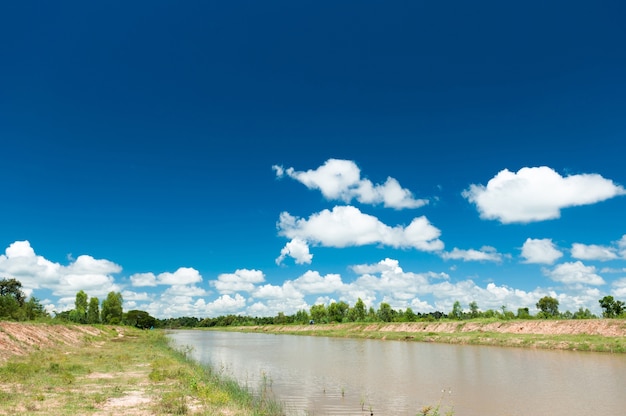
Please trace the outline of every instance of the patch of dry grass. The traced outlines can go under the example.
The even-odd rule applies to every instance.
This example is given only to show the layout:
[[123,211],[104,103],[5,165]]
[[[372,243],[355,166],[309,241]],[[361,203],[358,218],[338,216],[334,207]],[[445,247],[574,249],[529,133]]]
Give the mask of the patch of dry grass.
[[48,345],[44,348],[33,348],[28,355],[13,355],[0,368],[0,415],[131,415],[136,416],[173,414],[180,415],[279,415],[283,412],[275,401],[255,397],[232,381],[223,379],[207,368],[190,361],[185,353],[171,349],[164,333],[160,331],[144,331],[123,327],[101,327],[96,336],[90,331],[88,337]]

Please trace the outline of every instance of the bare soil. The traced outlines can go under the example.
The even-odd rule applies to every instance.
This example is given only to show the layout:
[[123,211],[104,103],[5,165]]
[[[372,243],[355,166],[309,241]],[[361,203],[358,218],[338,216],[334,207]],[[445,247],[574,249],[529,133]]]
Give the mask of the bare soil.
[[[428,333],[453,333],[486,332],[517,334],[554,335],[595,335],[607,337],[626,337],[626,320],[610,319],[591,319],[589,320],[520,320],[489,322],[488,323],[468,321],[426,322],[396,323],[383,324],[379,323],[356,326],[352,324],[335,324],[331,326],[336,331],[387,332]],[[293,326],[273,326],[272,332],[308,332],[318,329],[318,325],[309,325]]]

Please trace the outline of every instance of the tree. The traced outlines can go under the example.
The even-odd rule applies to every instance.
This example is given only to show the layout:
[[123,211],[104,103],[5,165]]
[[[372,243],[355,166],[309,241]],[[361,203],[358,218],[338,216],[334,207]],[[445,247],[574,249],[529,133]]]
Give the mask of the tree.
[[608,318],[614,318],[619,316],[626,311],[624,301],[615,300],[612,296],[606,296],[599,300],[600,305],[603,310],[603,317]]
[[386,322],[390,322],[393,320],[394,312],[390,305],[388,303],[382,302],[381,303],[377,312],[377,316],[380,321]]
[[366,308],[364,303],[360,297],[359,297],[354,306],[354,307],[350,308],[348,314],[349,319],[354,322],[361,322],[365,320],[366,312]]
[[479,315],[480,314],[478,305],[476,301],[469,302],[470,314],[472,318],[477,318]]
[[557,317],[559,313],[558,309],[559,301],[555,298],[549,296],[545,296],[536,303],[536,307],[541,311],[542,317],[548,318],[549,317]]
[[316,304],[318,305],[313,305],[310,309],[310,314],[312,319],[316,322],[327,322],[327,313],[326,308],[324,304]]
[[517,313],[517,318],[520,319],[528,319],[531,317],[530,314],[528,306],[523,308],[518,308]]
[[102,302],[102,319],[103,323],[108,324],[121,324],[123,316],[123,311],[122,307],[123,303],[123,299],[121,293],[117,292],[109,292],[106,299]]
[[88,304],[87,313],[87,323],[92,324],[100,323],[100,318],[99,299],[96,297],[91,297]]
[[154,327],[156,319],[144,311],[138,310],[132,310],[125,314],[125,318],[124,320],[126,324],[142,329],[148,329]]
[[9,279],[3,278],[0,282],[0,296],[4,297],[6,296],[14,298],[20,307],[24,304],[26,297],[22,289],[22,283],[14,278]]
[[329,322],[343,322],[344,318],[347,317],[347,313],[350,305],[343,301],[338,302],[332,302],[329,306],[327,311]]
[[30,320],[34,320],[40,318],[48,317],[49,315],[45,310],[44,306],[43,306],[38,299],[33,296],[31,296],[27,302],[23,306],[24,311],[25,319]]
[[459,301],[458,300],[454,302],[452,312],[451,310],[450,317],[453,319],[461,320],[463,316],[463,313],[461,305]]
[[404,318],[406,322],[415,322],[417,318],[417,315],[413,312],[412,308],[408,307],[405,312],[404,314]]
[[74,310],[70,314],[70,319],[75,322],[80,323],[87,323],[88,295],[82,290],[76,293],[75,302],[75,306]]

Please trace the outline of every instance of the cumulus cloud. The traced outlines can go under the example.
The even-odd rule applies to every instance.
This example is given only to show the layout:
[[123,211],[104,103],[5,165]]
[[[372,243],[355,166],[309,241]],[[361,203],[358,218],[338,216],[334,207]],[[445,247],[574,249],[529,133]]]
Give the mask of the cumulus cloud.
[[231,314],[242,314],[246,305],[246,299],[238,293],[233,296],[226,294],[209,303],[204,307],[205,313],[209,316],[219,316]]
[[544,264],[553,264],[558,259],[562,257],[563,253],[557,249],[551,239],[535,239],[527,238],[522,247],[521,256],[525,259],[523,263]]
[[337,248],[375,244],[380,244],[396,248],[413,248],[424,251],[437,251],[443,249],[444,245],[439,238],[441,231],[429,223],[427,218],[423,216],[415,218],[407,227],[397,226],[391,227],[379,221],[376,217],[362,213],[359,209],[351,206],[335,206],[332,211],[324,210],[311,216],[307,219],[297,218],[286,212],[281,213],[278,224],[279,234],[288,238],[297,239],[324,246]]
[[481,261],[502,262],[502,256],[494,247],[485,246],[478,250],[473,249],[465,250],[459,249],[455,247],[452,251],[448,252],[443,252],[441,255],[443,259],[461,260],[466,261]]
[[295,238],[287,243],[281,251],[280,256],[276,260],[276,264],[281,264],[287,256],[291,257],[295,260],[296,264],[310,264],[312,260],[312,254],[310,254],[308,244],[303,239]]
[[560,282],[566,285],[574,285],[578,284],[587,285],[592,285],[596,286],[605,284],[604,279],[596,273],[596,268],[593,266],[585,266],[580,260],[575,262],[570,262],[557,265],[554,269],[550,270],[546,269],[543,270],[544,274],[554,281]]
[[373,184],[370,180],[361,178],[361,172],[355,162],[349,160],[329,159],[321,166],[314,170],[302,171],[297,171],[293,168],[285,169],[281,166],[272,166],[278,177],[287,176],[304,184],[307,188],[320,190],[326,199],[333,200],[339,200],[348,203],[354,199],[365,204],[382,204],[386,207],[398,209],[411,208],[418,208],[428,203],[427,199],[415,199],[411,191],[401,187],[398,181],[389,176],[384,184]]
[[[121,291],[120,286],[116,284],[112,275],[121,272],[122,267],[110,261],[102,259],[97,259],[83,254],[66,266],[46,259],[42,256],[36,254],[28,241],[16,241],[7,248],[4,255],[0,255],[0,275],[14,278],[20,281],[27,292],[42,288],[51,290],[55,295],[67,298],[72,297],[79,291],[83,290],[91,296],[101,297],[112,291]],[[59,303],[66,306],[62,299]]]
[[597,245],[587,245],[579,243],[574,243],[572,246],[571,253],[572,257],[577,259],[584,260],[591,260],[604,261],[613,260],[618,258],[615,248]]
[[132,285],[136,287],[164,285],[186,285],[201,282],[203,279],[199,272],[193,268],[181,267],[173,273],[169,272],[166,272],[156,275],[152,273],[140,273],[132,275],[130,278]]
[[232,273],[219,274],[217,281],[211,281],[210,284],[216,288],[221,294],[232,294],[238,292],[252,292],[255,288],[255,284],[264,282],[265,278],[264,273],[258,270],[239,269]]
[[626,234],[622,236],[622,237],[617,243],[618,248],[619,250],[619,254],[622,258],[626,259]]
[[612,285],[613,291],[612,290],[613,295],[619,298],[626,298],[626,277],[614,281]]
[[517,173],[504,169],[488,182],[487,186],[473,184],[461,194],[469,201],[477,206],[481,218],[498,220],[503,223],[525,223],[559,218],[561,209],[574,206],[593,204],[626,193],[624,188],[597,174],[580,174],[563,177],[552,169],[545,167],[521,168]]
[[296,289],[305,294],[316,294],[331,293],[342,290],[344,286],[340,274],[329,274],[323,277],[319,272],[310,270],[293,281],[293,285]]

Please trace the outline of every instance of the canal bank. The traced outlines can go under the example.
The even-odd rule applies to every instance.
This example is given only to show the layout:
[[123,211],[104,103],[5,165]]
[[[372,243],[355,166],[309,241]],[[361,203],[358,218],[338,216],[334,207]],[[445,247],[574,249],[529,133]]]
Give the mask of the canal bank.
[[626,353],[626,319],[591,319],[589,320],[533,320],[487,321],[483,320],[393,323],[352,323],[301,325],[276,325],[229,327],[218,329],[231,331],[277,333],[299,335],[398,340],[455,344],[486,345],[513,347],[620,353]]

